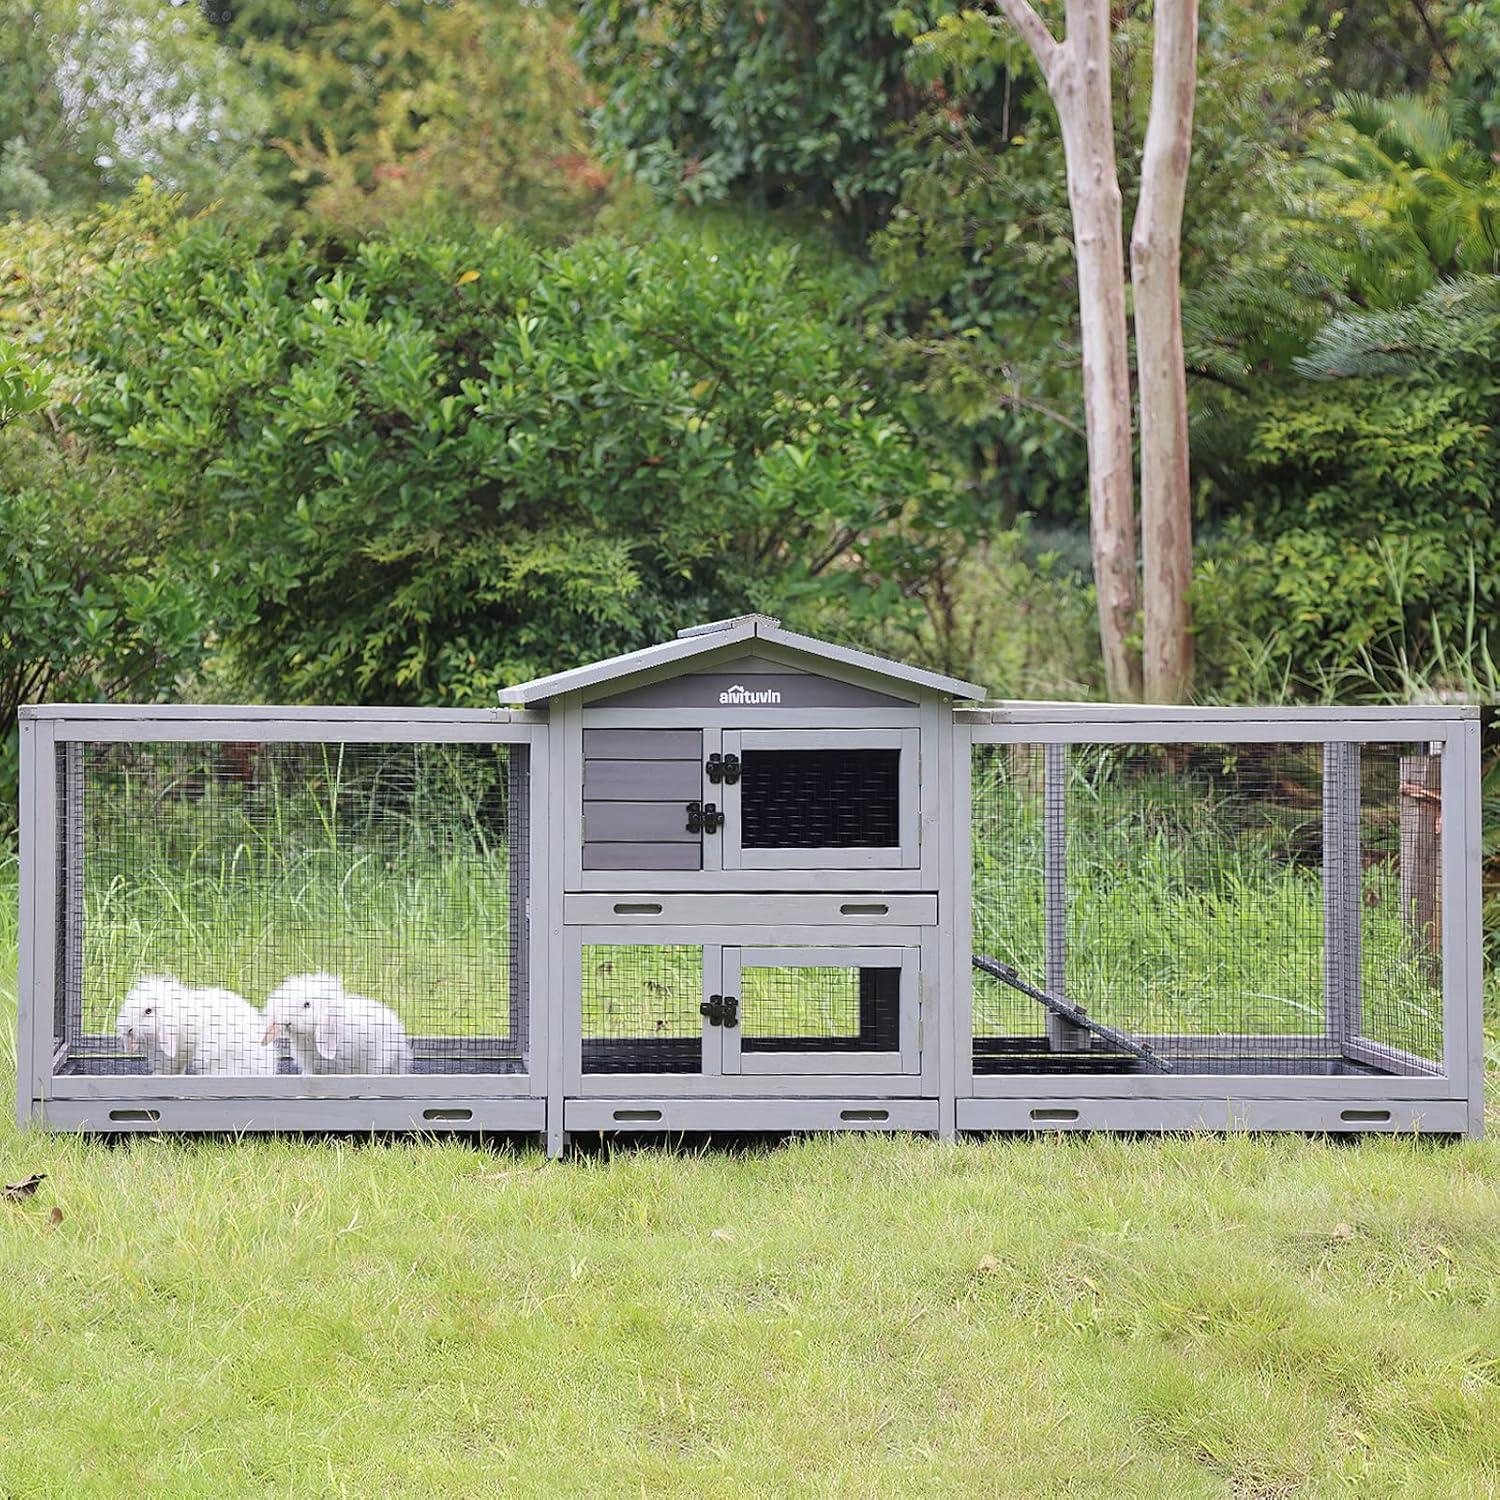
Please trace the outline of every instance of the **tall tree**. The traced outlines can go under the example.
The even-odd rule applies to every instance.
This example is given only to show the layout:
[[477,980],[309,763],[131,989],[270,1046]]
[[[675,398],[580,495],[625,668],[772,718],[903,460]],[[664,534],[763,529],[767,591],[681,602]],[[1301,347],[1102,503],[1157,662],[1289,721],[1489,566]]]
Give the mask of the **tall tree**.
[[1130,246],[1140,419],[1141,469],[1141,532],[1144,616],[1143,685],[1148,702],[1181,702],[1191,691],[1193,661],[1189,593],[1192,577],[1192,527],[1186,375],[1183,345],[1180,267],[1183,211],[1191,148],[1195,96],[1198,0],[1157,0],[1153,46],[1153,87],[1142,161],[1141,182]]
[[1056,108],[1064,146],[1078,277],[1085,419],[1089,460],[1090,528],[1106,684],[1112,696],[1136,700],[1141,694],[1140,661],[1129,645],[1138,609],[1122,201],[1115,151],[1111,87],[1111,20],[1108,0],[1067,0],[1065,40],[1058,42],[1028,0],[999,0],[1006,15],[1030,48]]
[[1197,0],[1157,0],[1151,104],[1131,251],[1140,392],[1145,576],[1145,666],[1129,644],[1138,608],[1122,211],[1111,102],[1112,18],[1109,0],[1066,0],[1064,39],[1056,39],[1028,0],[998,0],[1038,64],[1057,112],[1064,148],[1078,272],[1093,551],[1102,647],[1108,688],[1115,696],[1170,701],[1186,696],[1191,684],[1191,641],[1187,594],[1192,562],[1186,387],[1181,328],[1180,245],[1196,83]]

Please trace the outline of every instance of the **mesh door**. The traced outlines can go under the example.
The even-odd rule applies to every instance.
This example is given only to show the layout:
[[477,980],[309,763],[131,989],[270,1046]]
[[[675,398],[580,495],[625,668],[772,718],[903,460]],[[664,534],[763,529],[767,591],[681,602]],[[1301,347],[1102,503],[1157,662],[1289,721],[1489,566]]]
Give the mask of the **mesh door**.
[[582,950],[582,1072],[587,1073],[698,1073],[702,1071],[704,978],[704,950],[698,945],[584,944]]
[[[528,767],[525,746],[457,744],[96,742],[67,744],[58,750],[62,885],[57,962],[57,1070],[71,1073],[485,1073],[525,1071],[527,1055]],[[288,1022],[265,1044],[268,1004]]]
[[740,844],[745,850],[887,848],[900,845],[900,751],[896,749],[843,748],[835,749],[746,749],[742,755],[741,823]]
[[740,979],[740,1046],[745,1053],[797,1051],[834,1052],[892,1052],[900,1048],[900,969],[895,967],[813,966],[754,966],[744,966]]
[[1414,1072],[1424,1063],[1436,1069],[1443,1059],[1441,758],[1422,744],[1349,747],[1359,753],[1351,768],[1352,802],[1357,802],[1358,855],[1348,866],[1358,872],[1358,919],[1347,923],[1351,948],[1344,1027],[1351,1049],[1369,1062]]

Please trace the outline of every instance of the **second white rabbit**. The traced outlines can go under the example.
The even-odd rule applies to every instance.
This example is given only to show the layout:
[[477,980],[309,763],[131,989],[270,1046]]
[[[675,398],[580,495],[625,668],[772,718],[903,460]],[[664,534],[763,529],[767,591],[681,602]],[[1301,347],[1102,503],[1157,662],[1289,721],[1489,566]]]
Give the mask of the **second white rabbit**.
[[393,1009],[371,998],[346,991],[340,978],[327,974],[308,974],[289,977],[272,994],[266,1004],[264,1042],[268,1044],[284,1034],[299,1070],[305,1074],[392,1074],[411,1070],[411,1051],[405,1027]]

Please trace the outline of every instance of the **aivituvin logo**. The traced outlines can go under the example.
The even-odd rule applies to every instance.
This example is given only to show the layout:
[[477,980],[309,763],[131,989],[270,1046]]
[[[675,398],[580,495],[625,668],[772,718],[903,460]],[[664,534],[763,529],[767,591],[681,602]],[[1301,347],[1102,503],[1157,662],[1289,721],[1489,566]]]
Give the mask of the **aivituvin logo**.
[[723,705],[765,705],[780,704],[782,695],[778,690],[770,689],[755,691],[749,690],[742,685],[736,683],[720,693],[719,702]]

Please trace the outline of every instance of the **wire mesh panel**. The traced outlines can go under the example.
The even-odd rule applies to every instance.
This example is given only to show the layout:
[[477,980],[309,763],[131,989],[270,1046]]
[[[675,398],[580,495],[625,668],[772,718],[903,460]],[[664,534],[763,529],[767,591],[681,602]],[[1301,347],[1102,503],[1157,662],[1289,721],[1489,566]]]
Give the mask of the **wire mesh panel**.
[[747,965],[741,970],[739,1001],[740,1048],[745,1052],[815,1051],[820,1052],[892,1052],[900,1047],[901,970],[897,967],[840,965],[755,965]]
[[527,1061],[528,764],[525,746],[470,744],[261,743],[71,742],[59,748],[61,894],[57,967],[57,1071],[265,1075],[280,1073],[485,1073],[525,1071]]
[[581,969],[582,1069],[583,1073],[700,1073],[703,1065],[704,954],[701,945],[583,944]]
[[1425,745],[1367,745],[1359,748],[1357,793],[1360,918],[1358,925],[1358,989],[1346,1028],[1356,1048],[1365,1043],[1377,1050],[1364,1054],[1396,1067],[1438,1068],[1443,1058],[1442,932],[1442,760]]
[[745,850],[888,848],[900,845],[900,750],[850,747],[835,749],[746,749],[742,756],[741,824],[740,843]]
[[[1421,748],[1293,741],[1284,743],[977,745],[973,757],[973,952],[996,961],[974,977],[974,1064],[976,1072],[1172,1071],[1327,1076],[1439,1071],[1442,1057],[1440,760]],[[1006,981],[1007,966],[1041,1001]]]
[[[972,941],[974,954],[996,957],[1040,982],[1045,975],[1048,940],[1046,866],[1046,816],[1044,756],[1041,746],[979,744],[972,751]],[[976,1069],[997,1070],[1007,1057],[1019,1056],[1045,1063],[1046,1012],[1010,987],[984,981],[976,975],[973,999],[973,1021]]]
[[1066,942],[1068,997],[1117,1028],[1158,1039],[1161,1050],[1197,1070],[1307,1073],[1329,1064],[1324,975],[1323,753],[1320,745],[1319,744],[1076,746],[1069,755]]

